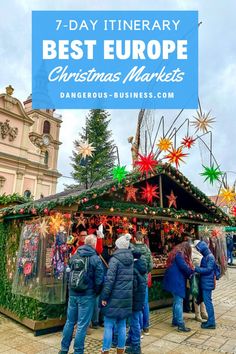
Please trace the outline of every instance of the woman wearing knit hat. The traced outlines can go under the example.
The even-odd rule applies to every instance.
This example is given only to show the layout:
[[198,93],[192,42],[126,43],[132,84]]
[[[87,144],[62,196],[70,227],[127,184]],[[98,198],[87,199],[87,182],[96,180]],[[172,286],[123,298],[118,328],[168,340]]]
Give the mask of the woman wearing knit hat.
[[130,247],[130,241],[131,237],[128,233],[120,236],[115,243],[116,249],[110,260],[105,283],[101,295],[102,311],[104,315],[104,332],[102,354],[108,354],[112,343],[112,335],[114,326],[117,325],[118,337],[117,354],[123,354],[124,352],[126,337],[126,320],[132,313],[133,280],[133,256]]

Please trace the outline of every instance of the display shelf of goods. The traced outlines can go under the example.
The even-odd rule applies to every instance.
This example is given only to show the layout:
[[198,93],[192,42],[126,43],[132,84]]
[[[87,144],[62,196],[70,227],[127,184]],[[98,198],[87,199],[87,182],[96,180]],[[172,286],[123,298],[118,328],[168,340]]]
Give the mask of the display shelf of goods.
[[16,268],[12,289],[13,293],[30,297],[49,304],[63,304],[66,299],[66,295],[67,279],[65,270],[67,265],[68,259],[67,238],[69,235],[68,227],[60,213],[55,216],[47,218],[41,218],[25,223],[22,228]]
[[153,268],[156,269],[164,269],[166,268],[167,256],[168,255],[160,255],[153,253],[152,254],[153,264]]
[[66,304],[49,304],[41,302],[36,299],[12,293],[12,284],[13,274],[15,273],[17,264],[16,256],[19,246],[21,232],[23,224],[22,221],[16,220],[8,222],[0,222],[0,280],[1,278],[0,287],[0,312],[7,311],[7,315],[13,317],[17,320],[30,319],[34,321],[44,321],[44,326],[47,326],[46,320],[56,318],[61,319],[65,317],[66,311]]

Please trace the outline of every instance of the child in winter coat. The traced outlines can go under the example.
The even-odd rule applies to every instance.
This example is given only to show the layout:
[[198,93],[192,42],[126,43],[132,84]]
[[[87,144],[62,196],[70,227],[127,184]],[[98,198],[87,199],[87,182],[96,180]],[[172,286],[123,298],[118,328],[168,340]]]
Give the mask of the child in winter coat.
[[147,268],[145,258],[141,257],[141,253],[135,249],[133,250],[134,264],[134,269],[133,292],[133,302],[132,313],[129,332],[128,333],[128,337],[126,343],[126,348],[125,353],[134,354],[141,354],[141,350],[140,341],[141,331],[139,317],[140,319],[140,313],[143,309],[145,301],[146,285],[146,280]]

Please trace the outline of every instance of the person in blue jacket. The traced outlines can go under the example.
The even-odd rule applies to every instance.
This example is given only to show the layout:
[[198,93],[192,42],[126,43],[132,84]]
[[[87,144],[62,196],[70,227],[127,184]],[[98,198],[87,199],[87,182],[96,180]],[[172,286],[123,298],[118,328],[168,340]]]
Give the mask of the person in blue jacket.
[[203,299],[206,309],[208,316],[207,322],[201,323],[201,327],[205,329],[215,329],[216,327],[214,311],[212,300],[212,292],[215,288],[215,264],[216,264],[214,255],[211,252],[206,242],[202,241],[196,244],[196,248],[203,256],[200,266],[195,266],[195,271],[200,274],[200,284],[202,291],[203,295]]
[[167,269],[165,273],[163,284],[165,290],[172,293],[173,297],[173,314],[172,325],[177,326],[179,331],[188,332],[192,329],[186,327],[184,322],[183,315],[183,300],[186,295],[186,283],[187,279],[191,277],[194,272],[194,268],[191,261],[191,256],[192,252],[191,245],[187,242],[182,242],[173,249],[170,253],[167,260]]
[[121,236],[115,241],[116,249],[109,262],[109,266],[101,295],[101,299],[102,311],[104,315],[104,329],[102,353],[104,354],[108,354],[112,344],[112,336],[115,325],[117,326],[118,337],[117,352],[119,354],[123,354],[126,340],[126,319],[132,315],[133,282],[133,268],[134,260],[132,252],[130,248],[130,241],[131,237],[128,233]]

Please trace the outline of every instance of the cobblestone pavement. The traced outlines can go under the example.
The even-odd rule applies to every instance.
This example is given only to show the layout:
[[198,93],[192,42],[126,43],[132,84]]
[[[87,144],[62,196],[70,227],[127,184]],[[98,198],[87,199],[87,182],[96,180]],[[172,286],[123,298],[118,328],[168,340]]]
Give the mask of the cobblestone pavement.
[[[192,330],[190,333],[178,333],[175,328],[171,327],[171,309],[169,308],[159,310],[151,312],[151,322],[150,335],[143,338],[142,343],[142,350],[143,354],[150,354],[154,353],[167,354],[195,354],[204,353],[208,354],[221,353],[236,353],[236,268],[231,268],[227,278],[225,277],[217,283],[217,288],[214,292],[214,300],[217,322],[217,330],[204,330],[200,328],[200,324],[194,320],[192,314],[185,315],[186,323]],[[52,354],[57,353],[60,347],[61,333],[51,334],[38,337],[34,337],[31,331],[1,315],[0,316],[0,353],[15,354]],[[102,328],[97,330],[92,330],[92,335],[87,336],[85,354],[99,354],[101,348]],[[116,352],[113,348],[109,353],[113,354]]]

